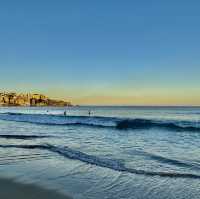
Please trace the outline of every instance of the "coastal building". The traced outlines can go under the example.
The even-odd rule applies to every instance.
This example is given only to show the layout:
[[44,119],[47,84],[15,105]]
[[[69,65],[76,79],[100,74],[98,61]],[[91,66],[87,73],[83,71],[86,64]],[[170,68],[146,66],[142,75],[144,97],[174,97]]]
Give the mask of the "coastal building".
[[50,99],[46,96],[42,94],[29,94],[31,93],[25,94],[21,93],[19,94],[12,92],[1,92],[0,95],[0,106],[72,106],[71,102],[67,102],[62,100],[56,100]]

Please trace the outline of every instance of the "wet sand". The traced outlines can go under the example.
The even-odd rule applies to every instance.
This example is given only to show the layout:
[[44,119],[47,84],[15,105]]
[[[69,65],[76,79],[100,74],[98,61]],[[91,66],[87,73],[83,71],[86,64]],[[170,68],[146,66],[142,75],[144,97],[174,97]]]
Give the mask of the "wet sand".
[[8,179],[0,179],[0,198],[3,199],[73,199],[70,197],[68,197],[59,193],[55,192],[57,191],[43,189],[34,185],[26,185],[18,183]]

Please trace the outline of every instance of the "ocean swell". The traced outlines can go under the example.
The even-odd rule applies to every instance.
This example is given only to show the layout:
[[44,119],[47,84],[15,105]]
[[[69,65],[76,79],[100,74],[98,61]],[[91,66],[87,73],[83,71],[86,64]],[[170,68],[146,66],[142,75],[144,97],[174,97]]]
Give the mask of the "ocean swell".
[[36,149],[47,150],[58,154],[70,159],[81,161],[88,164],[110,169],[121,172],[125,172],[139,175],[152,176],[156,176],[174,178],[183,178],[200,179],[200,175],[198,175],[190,173],[180,173],[172,172],[148,171],[139,169],[127,168],[124,164],[124,163],[117,160],[103,158],[92,155],[87,154],[70,148],[68,147],[60,147],[52,145],[46,144],[42,145],[0,145],[0,148],[11,148],[32,149]]
[[176,123],[175,122],[161,121],[156,121],[145,119],[124,119],[126,120],[119,121],[117,124],[116,128],[121,129],[141,129],[158,128],[162,128],[170,130],[179,131],[200,131],[200,127],[194,126],[182,126],[181,122],[180,121]]
[[137,155],[145,157],[149,159],[155,160],[155,161],[166,164],[173,165],[186,168],[191,168],[196,170],[200,170],[200,164],[191,162],[192,161],[184,161],[176,159],[174,159],[166,157],[156,154],[144,151],[134,150],[132,152],[133,155]]
[[24,140],[33,139],[48,138],[53,136],[36,135],[18,135],[4,134],[0,134],[0,138],[11,139],[21,139]]
[[12,113],[0,113],[0,120],[1,120],[30,123],[40,125],[48,125],[57,126],[61,125],[66,126],[85,126],[93,128],[114,128],[119,130],[138,129],[142,129],[159,128],[166,129],[172,131],[186,131],[193,132],[195,131],[200,132],[200,126],[199,122],[178,121],[158,120],[154,120],[139,118],[132,118],[134,119],[126,118],[106,117],[94,116],[88,117],[90,116],[67,116],[65,117],[61,115],[38,114],[32,114]]

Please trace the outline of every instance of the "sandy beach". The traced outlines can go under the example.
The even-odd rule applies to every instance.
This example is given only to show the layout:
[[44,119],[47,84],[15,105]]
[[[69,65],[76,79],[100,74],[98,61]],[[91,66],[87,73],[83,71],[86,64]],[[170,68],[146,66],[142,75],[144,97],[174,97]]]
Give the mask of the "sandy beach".
[[0,194],[0,198],[3,199],[41,199],[73,199],[70,197],[68,197],[56,192],[57,191],[43,189],[34,185],[27,185],[18,183],[8,179],[0,179],[0,188],[1,186]]

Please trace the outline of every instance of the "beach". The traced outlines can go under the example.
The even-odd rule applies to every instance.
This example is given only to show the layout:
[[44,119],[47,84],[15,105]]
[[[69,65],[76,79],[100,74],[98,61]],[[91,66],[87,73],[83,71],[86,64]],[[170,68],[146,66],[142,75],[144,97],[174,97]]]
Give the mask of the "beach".
[[70,197],[65,196],[55,191],[51,190],[47,190],[34,185],[27,185],[18,183],[10,179],[0,179],[0,188],[1,186],[0,197],[2,199],[13,199],[11,198],[18,199],[40,199],[38,198],[45,199],[70,199]]

